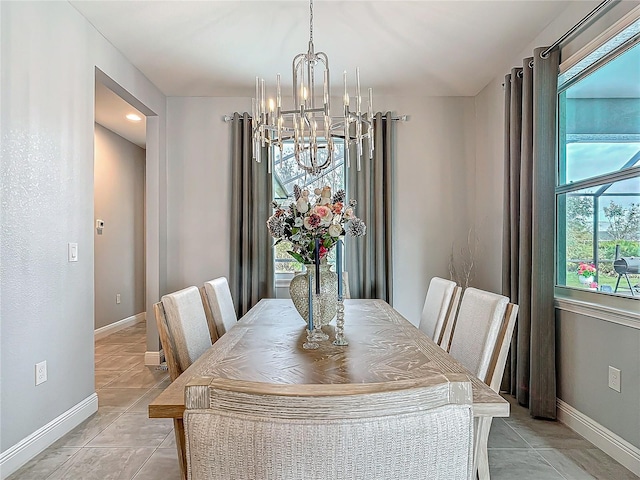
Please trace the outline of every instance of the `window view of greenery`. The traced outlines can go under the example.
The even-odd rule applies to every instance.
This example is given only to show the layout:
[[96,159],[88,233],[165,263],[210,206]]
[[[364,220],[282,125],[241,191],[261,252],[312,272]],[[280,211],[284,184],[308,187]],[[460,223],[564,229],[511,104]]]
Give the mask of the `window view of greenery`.
[[[280,148],[272,147],[271,152],[274,167],[272,171],[274,199],[279,204],[293,202],[293,189],[296,184],[303,189],[307,189],[311,192],[317,188],[321,188],[327,185],[331,186],[333,192],[345,188],[344,144],[340,141],[334,140],[334,148],[333,165],[328,168],[322,176],[312,177],[299,167],[296,160],[292,143],[285,143],[281,154]],[[275,273],[289,273],[302,271],[304,266],[292,258],[287,252],[291,245],[287,242],[280,242],[275,248]],[[335,248],[330,254],[327,261],[331,264],[335,263]],[[321,154],[326,158],[326,150],[320,150]]]
[[640,45],[636,45],[559,93],[559,140],[557,202],[557,285],[640,298],[640,67]]

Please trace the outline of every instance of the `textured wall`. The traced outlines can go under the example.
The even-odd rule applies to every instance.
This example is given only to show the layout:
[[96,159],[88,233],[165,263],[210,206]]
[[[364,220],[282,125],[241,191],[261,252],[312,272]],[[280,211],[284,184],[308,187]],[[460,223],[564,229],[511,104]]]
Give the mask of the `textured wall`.
[[[40,15],[35,4],[15,6],[2,2],[2,182],[2,375],[1,447],[3,451],[69,408],[93,393],[93,245],[91,228],[93,184],[92,147],[93,125],[91,95],[94,74],[87,63],[89,53],[85,30],[78,17],[67,15],[66,8],[49,7],[47,16]],[[34,364],[43,360],[48,362],[48,381],[36,388],[34,381]],[[78,263],[67,263],[67,242],[78,242]],[[31,42],[38,42],[40,35],[48,39],[37,49],[29,49]],[[81,93],[70,102],[74,92]]]
[[[100,235],[94,225],[95,271],[95,328],[97,329],[145,311],[144,228],[145,150],[98,124],[95,124],[94,218],[105,221],[105,227]],[[121,304],[116,304],[116,294],[121,294]]]
[[[2,50],[1,79],[1,126],[2,154],[0,176],[2,196],[0,245],[2,250],[0,271],[1,317],[0,350],[2,388],[0,400],[0,448],[3,452],[94,393],[93,360],[94,302],[93,281],[93,149],[95,67],[100,68],[163,118],[161,125],[155,124],[156,139],[151,163],[146,166],[153,174],[147,194],[153,204],[156,269],[164,253],[160,249],[164,216],[159,198],[159,185],[164,177],[161,165],[164,161],[164,121],[165,97],[118,52],[67,2],[0,2],[0,29]],[[43,360],[48,362],[48,382],[35,387],[34,364]],[[67,263],[67,242],[78,242],[79,262]],[[156,287],[162,281],[155,275]]]
[[448,264],[452,249],[458,259],[461,250],[467,243],[468,226],[472,223],[469,199],[474,195],[474,145],[475,117],[473,97],[423,97],[383,96],[375,99],[377,109],[383,111],[390,110],[409,117],[410,121],[397,123],[397,164],[394,170],[394,201],[393,205],[394,307],[411,322],[418,324],[430,278],[434,276],[449,278]]
[[168,289],[173,291],[192,285],[201,286],[206,281],[221,276],[229,276],[231,189],[230,147],[231,143],[231,124],[223,121],[223,116],[237,111],[242,112],[251,109],[251,98],[233,98],[169,97],[168,102],[167,119],[169,168],[168,195],[169,213],[168,276],[169,280]]

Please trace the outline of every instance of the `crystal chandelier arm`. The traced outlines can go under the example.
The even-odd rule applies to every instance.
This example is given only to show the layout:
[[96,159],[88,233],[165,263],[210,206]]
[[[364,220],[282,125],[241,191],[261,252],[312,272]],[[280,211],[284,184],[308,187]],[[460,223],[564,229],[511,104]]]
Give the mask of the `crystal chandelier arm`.
[[[263,146],[278,146],[282,152],[284,141],[292,141],[295,159],[302,171],[316,175],[322,174],[334,164],[336,138],[344,138],[345,162],[349,167],[349,147],[353,145],[357,146],[358,165],[363,152],[363,139],[371,139],[367,146],[371,157],[373,145],[373,121],[372,90],[368,90],[368,107],[363,108],[359,69],[356,69],[354,110],[350,110],[350,102],[346,71],[344,75],[344,89],[343,108],[334,118],[331,111],[331,79],[328,56],[323,52],[315,52],[313,40],[313,0],[309,0],[309,39],[307,52],[296,55],[292,60],[293,90],[292,109],[283,109],[281,79],[279,73],[276,79],[276,95],[275,102],[266,98],[264,79],[256,79],[256,97],[252,104],[254,156],[259,162]],[[319,89],[322,81],[322,90],[316,91],[316,85]]]
[[297,111],[300,107],[299,98],[297,91],[299,85],[298,72],[298,66],[301,61],[303,61],[305,54],[301,53],[294,57],[292,62],[293,90],[294,107]]
[[[314,62],[310,57],[307,61],[307,75],[308,80],[309,88],[304,90],[305,107],[311,109],[315,109],[315,81]],[[310,44],[310,48],[312,48],[312,44]],[[310,54],[313,52],[310,50]]]

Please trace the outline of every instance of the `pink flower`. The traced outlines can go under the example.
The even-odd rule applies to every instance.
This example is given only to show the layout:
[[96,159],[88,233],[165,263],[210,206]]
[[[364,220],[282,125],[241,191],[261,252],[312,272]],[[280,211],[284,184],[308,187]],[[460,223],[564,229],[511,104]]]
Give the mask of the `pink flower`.
[[592,282],[589,284],[589,288],[598,288],[598,286],[597,282]]
[[324,258],[328,253],[329,251],[327,248],[322,245],[321,245],[319,249],[319,255],[320,259]]
[[589,277],[595,274],[596,270],[595,265],[591,264],[584,263],[580,263],[578,269],[578,275],[581,276]]
[[337,202],[332,206],[333,213],[337,215],[341,213],[344,205],[343,204],[342,202]]
[[322,205],[318,205],[314,207],[314,214],[320,218],[322,225],[326,225],[330,224],[333,214],[330,208],[326,206]]

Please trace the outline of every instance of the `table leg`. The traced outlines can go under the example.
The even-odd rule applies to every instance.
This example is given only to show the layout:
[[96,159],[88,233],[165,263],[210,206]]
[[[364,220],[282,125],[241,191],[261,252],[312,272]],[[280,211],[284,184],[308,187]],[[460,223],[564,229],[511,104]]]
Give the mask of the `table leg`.
[[492,421],[492,417],[476,417],[474,423],[474,458],[473,463],[474,467],[473,474],[475,479],[476,473],[479,480],[490,480],[490,476],[488,460],[488,451],[487,447],[489,434]]
[[183,420],[182,418],[178,418],[173,420],[174,424],[174,430],[176,442],[177,450],[181,473],[182,480],[187,480],[187,472],[186,451],[185,434]]

